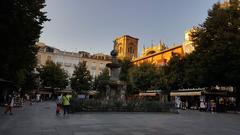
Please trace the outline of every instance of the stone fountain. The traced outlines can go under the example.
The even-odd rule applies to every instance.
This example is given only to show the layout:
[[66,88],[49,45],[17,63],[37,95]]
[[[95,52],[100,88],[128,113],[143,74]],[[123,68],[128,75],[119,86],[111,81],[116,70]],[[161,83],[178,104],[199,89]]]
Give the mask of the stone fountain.
[[119,80],[120,69],[120,65],[117,58],[117,54],[118,54],[116,50],[112,50],[111,53],[112,59],[112,63],[108,63],[106,66],[110,69],[110,80],[107,86],[106,91],[106,99],[109,100],[125,101],[126,86],[123,82]]

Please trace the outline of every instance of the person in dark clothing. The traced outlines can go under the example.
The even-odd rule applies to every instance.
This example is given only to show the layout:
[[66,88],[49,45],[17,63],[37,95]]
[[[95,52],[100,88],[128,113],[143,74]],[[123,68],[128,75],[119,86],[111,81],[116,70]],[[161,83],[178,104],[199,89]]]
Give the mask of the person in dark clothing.
[[7,98],[5,106],[5,109],[4,114],[7,114],[9,112],[10,115],[14,114],[12,113],[12,109],[14,104],[14,99],[12,95],[9,95]]

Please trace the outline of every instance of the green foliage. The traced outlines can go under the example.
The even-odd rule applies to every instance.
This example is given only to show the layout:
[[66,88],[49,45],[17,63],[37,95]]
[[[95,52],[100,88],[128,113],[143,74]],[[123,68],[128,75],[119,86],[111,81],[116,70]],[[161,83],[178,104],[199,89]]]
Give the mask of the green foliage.
[[121,67],[119,78],[122,82],[124,82],[127,87],[126,91],[126,95],[135,95],[133,94],[137,93],[133,88],[130,81],[129,76],[130,69],[134,66],[130,59],[124,59],[120,61]]
[[129,75],[129,70],[132,66],[133,68],[133,63],[128,59],[124,59],[120,61],[121,65],[121,68],[119,78],[120,80],[125,82],[129,82],[128,73]]
[[[196,56],[197,55],[191,54],[187,56],[182,60],[184,64],[183,69],[182,69],[184,73],[183,80],[183,87],[186,88],[192,88],[201,87],[205,87],[205,81],[207,81],[203,79],[203,70],[204,72],[205,68],[200,68],[199,66],[201,63],[201,58]],[[198,61],[200,62],[197,62]]]
[[184,67],[183,69],[184,64],[182,59],[179,56],[175,55],[174,55],[167,64],[167,65],[163,67],[164,73],[162,77],[166,79],[164,80],[168,80],[164,83],[167,83],[167,89],[170,90],[176,90],[183,87],[183,77],[184,73],[183,71]]
[[129,74],[129,78],[134,90],[142,90],[155,89],[155,84],[158,78],[157,67],[155,65],[146,63],[144,63],[139,66],[135,66],[130,69]]
[[40,77],[42,81],[42,85],[46,87],[51,87],[53,89],[58,88],[62,89],[67,87],[66,86],[68,85],[68,76],[65,70],[61,68],[61,66],[60,64],[56,64],[51,61],[47,61],[45,66],[43,66],[43,67],[40,71]]
[[197,44],[196,49],[192,57],[199,58],[194,60],[195,65],[197,65],[198,69],[198,73],[201,74],[201,80],[205,86],[218,85],[224,85],[239,86],[240,78],[239,73],[240,75],[240,14],[240,1],[236,0],[230,0],[230,3],[228,7],[221,7],[219,3],[215,4],[211,10],[209,10],[207,19],[193,35],[195,44]]
[[27,73],[28,73],[32,70],[36,63],[36,59],[35,56],[37,52],[37,48],[35,47],[35,43],[39,38],[41,31],[43,23],[48,20],[45,14],[47,13],[42,11],[45,6],[45,0],[0,0],[0,30],[3,34],[0,36],[1,40],[0,53],[1,60],[0,69],[0,78],[4,78],[4,79],[16,82],[19,86],[19,87],[23,85]]
[[26,79],[27,75],[26,77],[27,71],[24,69],[20,69],[22,70],[18,70],[16,73],[16,79],[17,77],[16,82],[16,83],[18,86],[19,87],[23,86],[26,82],[27,77]]
[[80,62],[76,67],[75,65],[75,69],[71,79],[71,85],[72,89],[73,89],[77,92],[79,93],[84,92],[90,89],[91,83],[92,78],[89,71],[87,70],[86,63],[84,60],[83,62]]
[[28,73],[26,77],[25,76],[24,84],[22,86],[22,90],[25,92],[29,91],[27,92],[34,90],[34,89],[38,89],[38,88],[40,84],[39,85],[40,81],[39,83],[40,79],[38,75],[31,74],[33,73]]
[[[202,86],[207,87],[218,85],[231,86],[235,87],[238,107],[240,104],[240,75],[240,39],[240,0],[229,0],[229,6],[221,7],[220,3],[215,4],[211,10],[209,10],[207,19],[205,21],[197,30],[192,36],[196,45],[196,51],[188,58],[186,58],[188,62],[193,64],[193,66],[186,65],[188,66],[186,77],[190,72],[194,67],[197,67],[194,72],[198,73],[198,77],[195,79],[198,86]],[[192,78],[196,77],[196,74],[193,74]],[[192,60],[190,59],[195,58]]]
[[100,93],[100,95],[105,95],[106,90],[106,86],[109,82],[110,79],[109,72],[108,68],[105,68],[100,74],[100,75],[95,78],[93,84],[93,88],[99,91]]

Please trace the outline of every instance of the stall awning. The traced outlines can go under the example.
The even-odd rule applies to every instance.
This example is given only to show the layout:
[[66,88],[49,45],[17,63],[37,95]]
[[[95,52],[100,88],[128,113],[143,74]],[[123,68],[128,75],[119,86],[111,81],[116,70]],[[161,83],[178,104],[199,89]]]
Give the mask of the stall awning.
[[139,96],[156,96],[158,94],[156,93],[139,93]]
[[90,95],[95,95],[99,93],[99,91],[93,90],[89,90],[88,93]]
[[199,96],[203,93],[200,91],[193,91],[185,92],[187,91],[183,91],[179,92],[172,92],[171,91],[170,96]]
[[47,94],[45,95],[49,94],[52,94],[52,92],[44,91],[39,91],[36,93],[43,94]]
[[72,93],[74,91],[70,90],[58,90],[60,91],[56,91],[56,93]]

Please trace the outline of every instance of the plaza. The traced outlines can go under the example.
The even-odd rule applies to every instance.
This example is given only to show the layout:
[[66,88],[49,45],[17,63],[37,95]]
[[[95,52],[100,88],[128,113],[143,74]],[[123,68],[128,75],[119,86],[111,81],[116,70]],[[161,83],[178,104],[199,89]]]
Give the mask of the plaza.
[[[83,112],[71,114],[64,117],[63,115],[57,116],[55,114],[55,102],[43,102],[30,105],[26,103],[23,107],[13,109],[13,115],[7,115],[1,114],[0,119],[1,122],[0,127],[0,134],[3,135],[194,135],[201,135],[205,134],[220,135],[236,135],[240,134],[240,114],[220,113],[211,114],[210,113],[188,110],[180,110],[180,114],[168,113],[149,113],[139,112],[135,113],[125,112]],[[4,108],[0,108],[2,113]]]
[[127,0],[117,1],[97,1],[32,0],[28,1],[18,0],[1,0],[0,29],[2,33],[0,51],[1,62],[0,67],[0,135],[240,135],[240,19],[240,0],[182,1],[131,1]]

